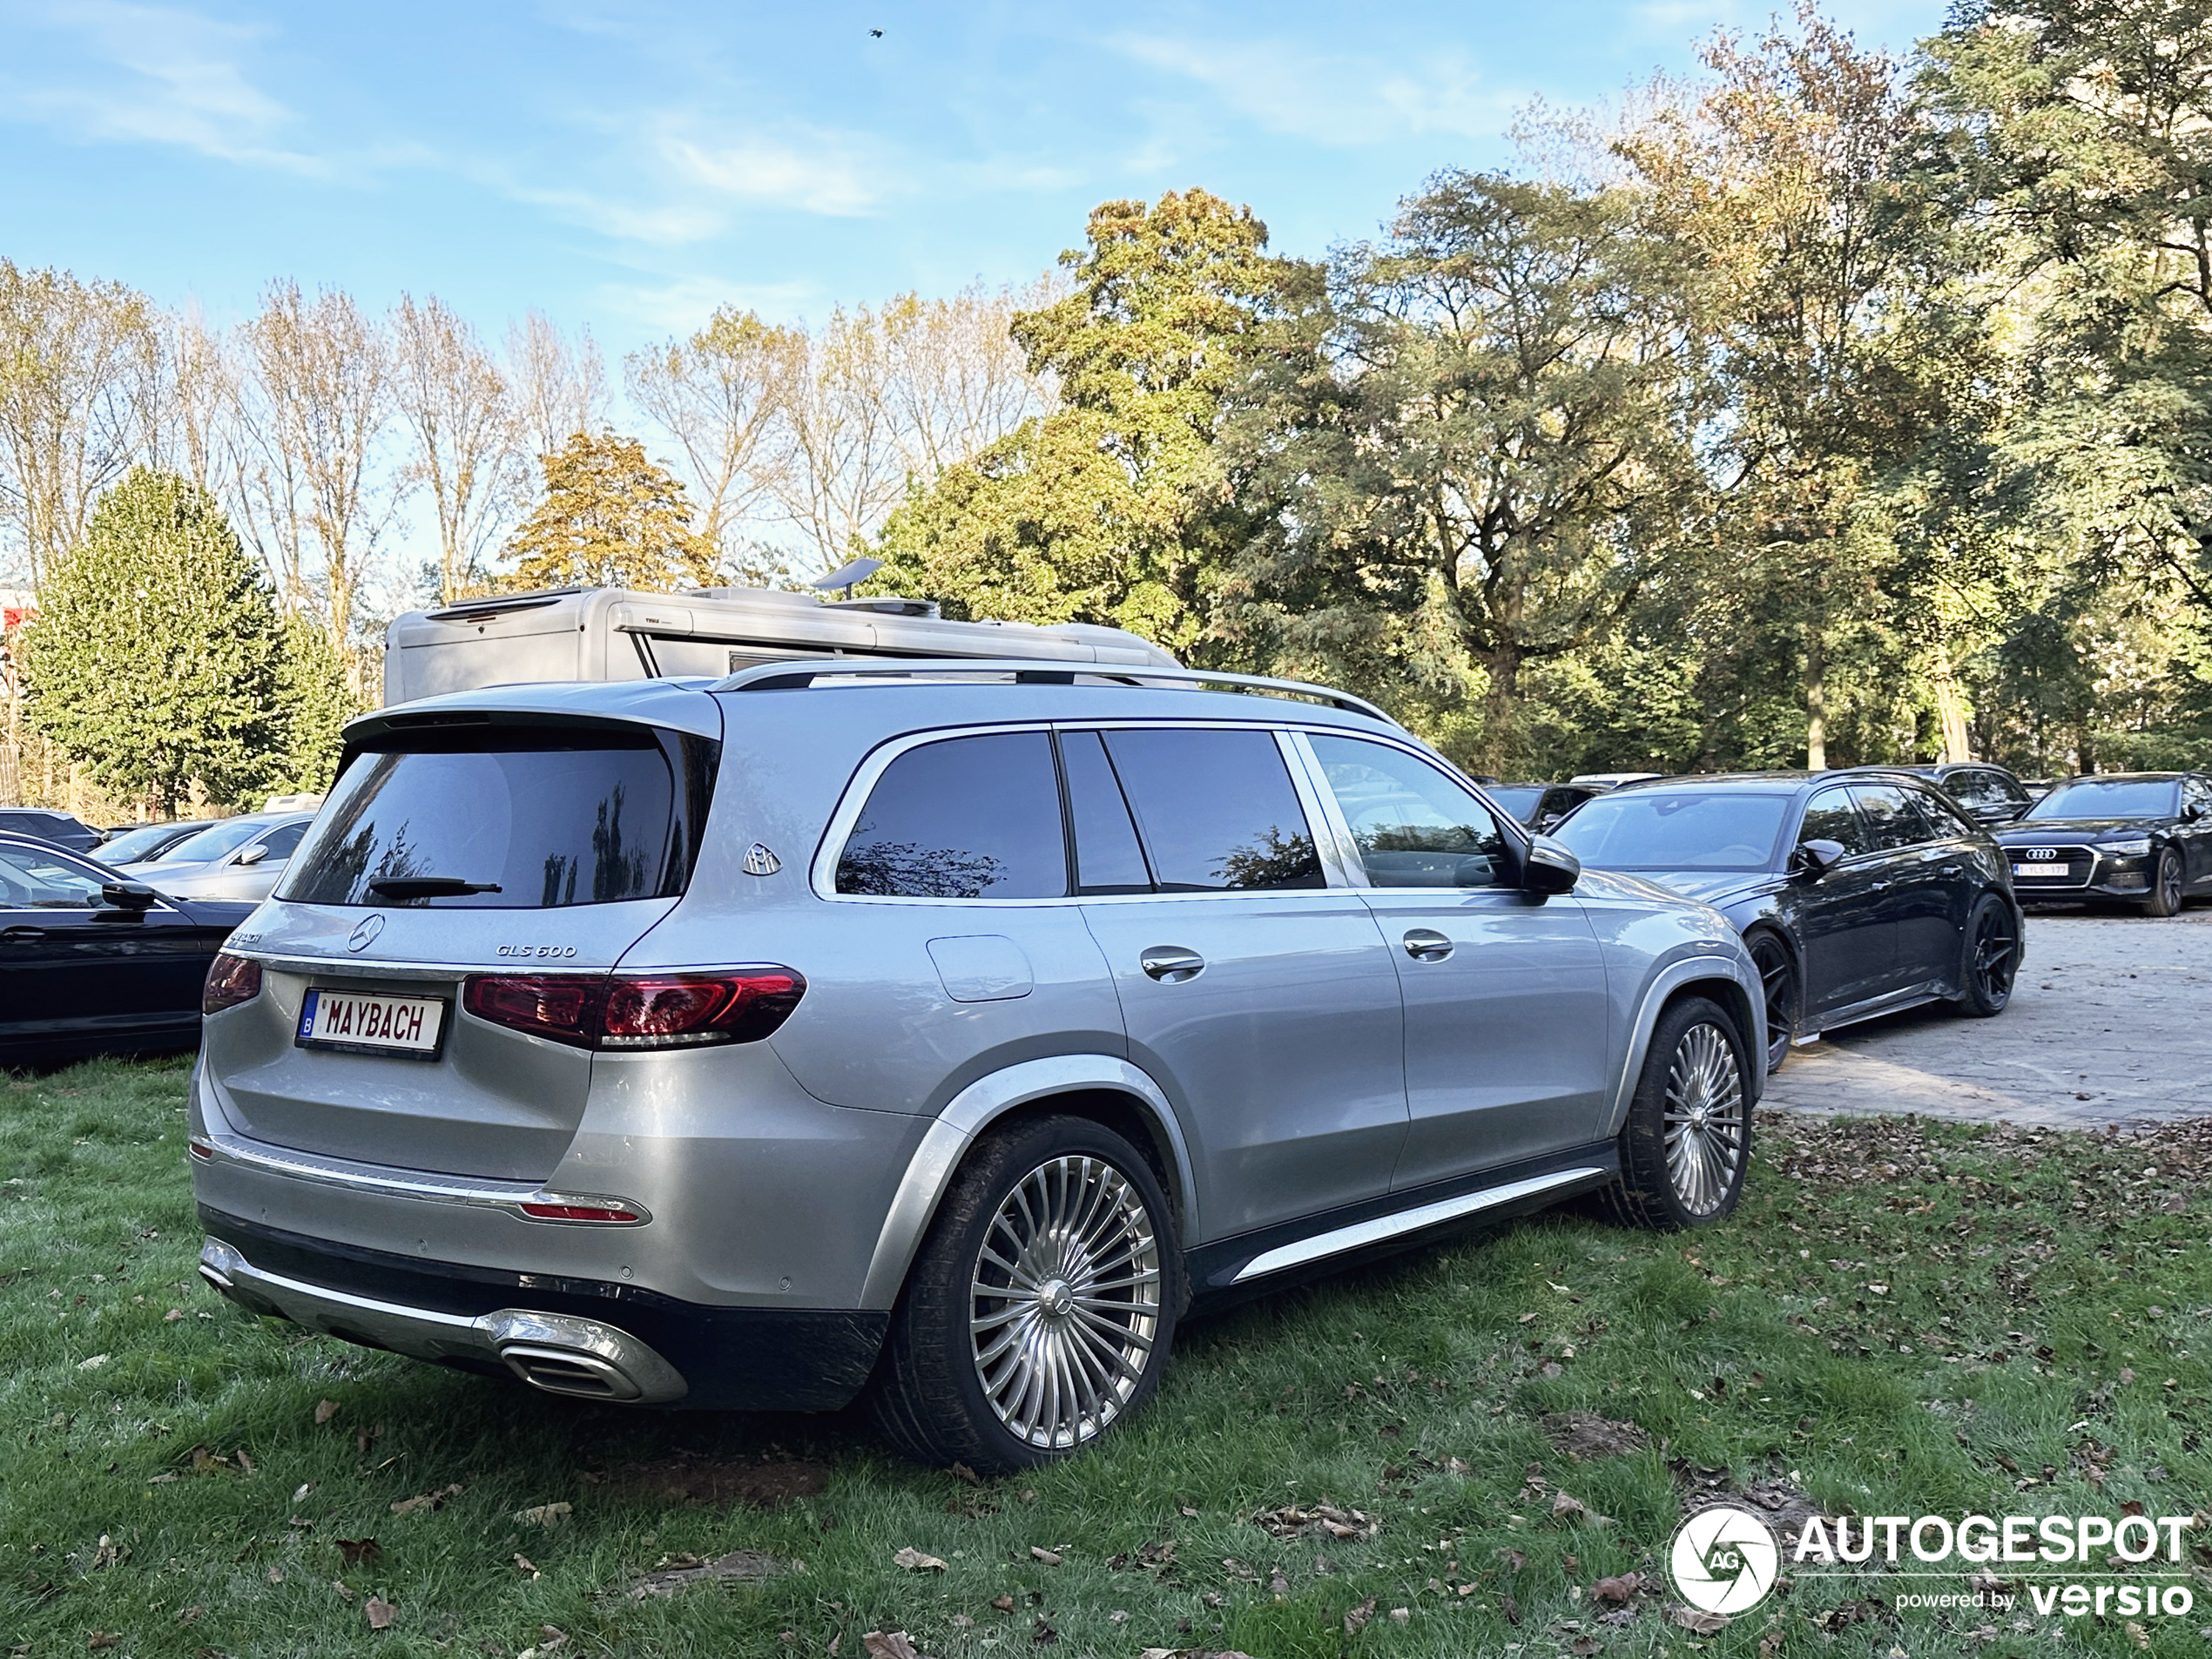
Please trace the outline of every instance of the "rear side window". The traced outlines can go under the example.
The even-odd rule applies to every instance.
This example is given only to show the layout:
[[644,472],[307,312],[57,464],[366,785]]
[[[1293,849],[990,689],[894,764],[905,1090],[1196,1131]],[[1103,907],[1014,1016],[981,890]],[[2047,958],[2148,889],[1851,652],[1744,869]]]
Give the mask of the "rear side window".
[[1069,887],[1057,777],[1049,736],[1042,732],[1015,732],[951,738],[910,749],[893,761],[877,780],[839,859],[836,891],[856,895],[971,899],[1023,899],[1065,896]]
[[351,758],[307,841],[292,858],[278,896],[293,901],[348,906],[421,905],[468,908],[554,908],[680,894],[691,865],[691,826],[701,818],[715,745],[648,729],[483,725],[390,734]]
[[307,821],[303,820],[278,830],[267,836],[261,844],[266,848],[266,860],[273,862],[280,862],[288,860],[299,845],[309,826]]
[[[1908,797],[1928,823],[1930,833],[1939,839],[1950,839],[1963,835],[1979,835],[1982,832],[1979,826],[1966,816],[1950,800],[1935,792],[1912,791]],[[1996,804],[2002,804],[2001,792],[1993,792],[1993,799]]]
[[1325,884],[1314,842],[1275,738],[1265,730],[1117,729],[1102,736],[1136,819],[1160,892],[1192,892],[1319,887]]

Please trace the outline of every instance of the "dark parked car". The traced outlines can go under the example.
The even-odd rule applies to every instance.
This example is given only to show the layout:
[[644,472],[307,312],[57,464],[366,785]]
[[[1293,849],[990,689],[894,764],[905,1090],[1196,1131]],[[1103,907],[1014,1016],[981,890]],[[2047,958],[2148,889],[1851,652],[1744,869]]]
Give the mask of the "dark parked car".
[[172,901],[86,858],[26,837],[0,835],[0,1066],[43,1065],[105,1054],[192,1049],[199,1042],[202,988],[208,968],[231,931],[252,912],[252,904]]
[[2005,767],[1985,762],[1962,762],[1934,765],[1850,768],[1859,774],[1902,773],[1931,780],[1979,824],[1992,829],[2013,822],[2027,812],[2035,798],[2020,779]]
[[1738,928],[1766,986],[1770,1069],[1781,1064],[1793,1039],[1942,998],[1970,1015],[1992,1016],[2005,1008],[2023,951],[2021,916],[1997,844],[1945,796],[1914,778],[1828,773],[1742,773],[1629,786],[1584,803],[1553,833],[1588,867],[1632,873],[1716,906]]
[[92,850],[102,840],[100,832],[69,813],[51,809],[10,807],[0,809],[0,835],[24,837],[80,853]]
[[201,830],[210,827],[216,819],[173,821],[122,826],[111,832],[96,850],[99,860],[117,869],[135,863],[152,861]]
[[1540,833],[1546,833],[1580,803],[1604,792],[1601,787],[1588,785],[1555,784],[1506,784],[1487,786],[1486,793],[1524,825]]
[[2188,897],[2212,894],[2212,778],[2199,772],[2102,773],[2062,780],[1998,837],[2010,862],[2014,888],[2023,899],[2118,900],[2137,902],[2148,916],[2173,916]]

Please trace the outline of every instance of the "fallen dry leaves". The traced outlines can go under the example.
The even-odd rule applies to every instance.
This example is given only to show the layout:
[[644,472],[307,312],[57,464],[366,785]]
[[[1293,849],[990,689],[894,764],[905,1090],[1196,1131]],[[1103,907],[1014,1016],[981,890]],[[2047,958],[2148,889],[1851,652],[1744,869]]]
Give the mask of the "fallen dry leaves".
[[1360,1510],[1339,1508],[1325,1502],[1306,1507],[1287,1506],[1251,1515],[1252,1523],[1278,1538],[1288,1538],[1317,1532],[1341,1540],[1359,1539],[1374,1536],[1380,1527],[1379,1521]]
[[398,1611],[397,1607],[380,1595],[372,1595],[364,1606],[364,1614],[368,1623],[374,1631],[388,1629],[395,1621]]
[[[758,1583],[792,1570],[792,1563],[761,1551],[737,1550],[708,1560],[688,1554],[663,1557],[654,1570],[640,1576],[624,1593],[631,1600],[671,1597],[698,1584],[721,1581]],[[523,1557],[515,1557],[518,1567],[526,1566]],[[529,1568],[533,1577],[537,1569]]]
[[462,1494],[465,1489],[460,1483],[451,1483],[442,1488],[409,1499],[394,1501],[390,1506],[390,1513],[395,1515],[409,1514],[421,1511],[435,1511],[453,1498]]
[[894,1564],[903,1569],[912,1571],[943,1571],[948,1564],[943,1560],[910,1547],[903,1547],[894,1555]]

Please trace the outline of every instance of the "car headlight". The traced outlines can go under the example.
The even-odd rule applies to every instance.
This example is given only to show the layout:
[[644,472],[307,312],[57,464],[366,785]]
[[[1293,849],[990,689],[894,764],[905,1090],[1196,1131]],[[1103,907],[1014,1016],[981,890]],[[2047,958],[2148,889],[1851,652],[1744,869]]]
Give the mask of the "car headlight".
[[2147,835],[2138,835],[2112,840],[2101,840],[2095,844],[2101,852],[2119,856],[2140,856],[2148,854],[2151,850],[2151,839]]

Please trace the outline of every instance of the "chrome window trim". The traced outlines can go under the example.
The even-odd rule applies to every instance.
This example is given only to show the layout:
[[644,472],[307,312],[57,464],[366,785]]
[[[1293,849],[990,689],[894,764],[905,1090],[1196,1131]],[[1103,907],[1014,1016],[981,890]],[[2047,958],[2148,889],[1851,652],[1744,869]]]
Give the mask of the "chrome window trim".
[[1314,803],[1302,782],[1304,765],[1283,746],[1286,727],[1276,722],[1164,717],[994,723],[930,729],[886,740],[864,758],[838,802],[809,867],[809,887],[817,900],[840,904],[1025,908],[1075,904],[1178,901],[1229,899],[1258,900],[1290,898],[1357,884],[1331,879],[1336,874],[1317,834],[1317,852],[1322,852],[1325,887],[1087,895],[1073,894],[1026,898],[962,898],[920,895],[846,894],[836,891],[836,870],[844,847],[878,780],[896,759],[924,745],[969,737],[1035,732],[1052,733],[1123,730],[1202,730],[1257,731],[1273,735],[1312,832]]

